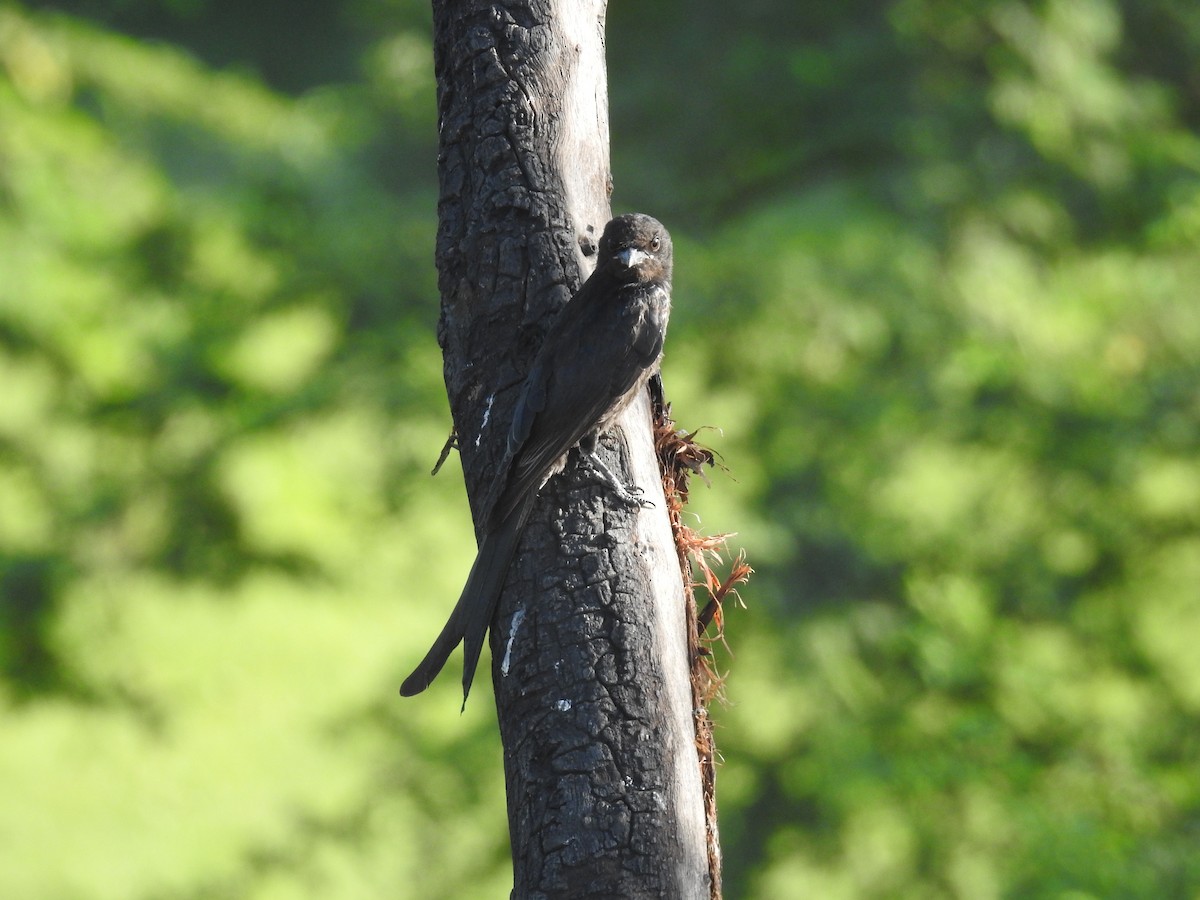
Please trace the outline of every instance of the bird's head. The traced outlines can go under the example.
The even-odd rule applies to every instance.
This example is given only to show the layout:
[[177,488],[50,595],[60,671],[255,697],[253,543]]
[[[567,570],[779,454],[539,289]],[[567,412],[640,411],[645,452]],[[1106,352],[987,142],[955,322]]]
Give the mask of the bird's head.
[[625,282],[657,282],[669,287],[672,267],[672,247],[669,233],[656,219],[643,214],[627,214],[612,219],[606,226],[600,241],[598,265],[611,267],[617,278]]

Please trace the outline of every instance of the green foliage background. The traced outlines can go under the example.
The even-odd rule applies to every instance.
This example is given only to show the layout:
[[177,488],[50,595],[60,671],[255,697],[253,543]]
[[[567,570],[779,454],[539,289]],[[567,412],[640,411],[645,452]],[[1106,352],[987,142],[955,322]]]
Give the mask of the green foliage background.
[[[666,220],[678,244],[676,306],[664,375],[681,425],[704,426],[731,473],[694,495],[706,530],[736,530],[759,573],[728,620],[727,703],[716,708],[728,896],[772,898],[1200,898],[1200,136],[1200,6],[1184,0],[912,0],[818,3],[613,2],[609,35],[616,203]],[[510,880],[499,746],[485,683],[460,717],[452,678],[418,701],[401,702],[395,687],[439,625],[474,548],[458,475],[427,476],[448,427],[436,342],[434,105],[428,9],[412,0],[363,0],[321,5],[215,0],[78,0],[35,7],[0,3],[0,897],[21,898],[445,898],[506,896]]]

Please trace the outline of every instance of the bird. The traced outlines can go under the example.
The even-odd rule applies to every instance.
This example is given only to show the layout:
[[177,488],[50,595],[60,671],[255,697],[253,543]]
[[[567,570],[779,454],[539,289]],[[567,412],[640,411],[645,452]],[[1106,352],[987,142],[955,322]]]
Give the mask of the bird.
[[615,217],[605,226],[599,243],[595,270],[553,320],[520,388],[502,458],[493,475],[485,502],[477,555],[459,599],[434,644],[400,689],[401,696],[414,696],[430,685],[460,642],[465,646],[462,683],[464,709],[482,648],[524,528],[542,485],[565,467],[568,452],[579,446],[581,461],[592,467],[623,503],[643,505],[640,489],[623,487],[595,454],[596,443],[659,369],[671,304],[672,244],[667,230],[652,216],[636,213]]

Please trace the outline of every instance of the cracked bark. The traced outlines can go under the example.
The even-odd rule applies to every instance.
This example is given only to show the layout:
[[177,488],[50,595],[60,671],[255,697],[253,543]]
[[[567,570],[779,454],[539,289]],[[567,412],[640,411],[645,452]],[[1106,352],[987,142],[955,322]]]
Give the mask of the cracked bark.
[[[655,507],[639,511],[622,507],[572,466],[544,486],[518,552],[491,632],[492,668],[503,744],[516,897],[709,897],[711,885],[689,676],[683,587],[652,442],[649,398],[644,396],[626,412],[603,453],[611,468],[642,488]],[[550,320],[589,273],[597,239],[608,217],[610,185],[603,0],[497,2],[433,0],[440,136],[437,259],[442,306],[439,330],[448,395],[458,434],[468,493],[477,522],[524,372]]]

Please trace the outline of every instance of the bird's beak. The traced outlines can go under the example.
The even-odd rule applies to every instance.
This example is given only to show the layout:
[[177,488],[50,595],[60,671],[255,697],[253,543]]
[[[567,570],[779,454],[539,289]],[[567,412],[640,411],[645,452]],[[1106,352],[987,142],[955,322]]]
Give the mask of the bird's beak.
[[616,257],[626,269],[635,267],[645,260],[649,258],[648,254],[643,250],[633,247],[626,247],[617,252]]

